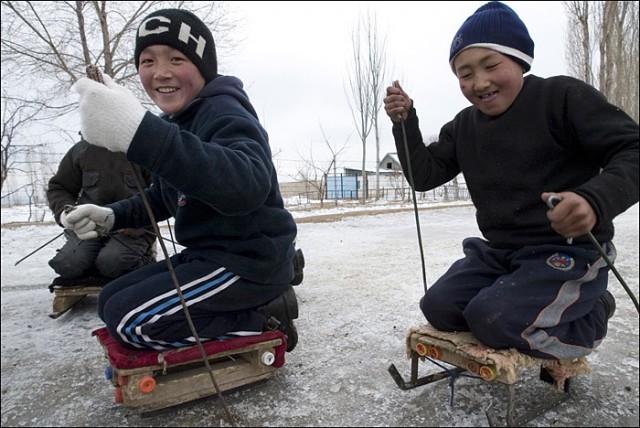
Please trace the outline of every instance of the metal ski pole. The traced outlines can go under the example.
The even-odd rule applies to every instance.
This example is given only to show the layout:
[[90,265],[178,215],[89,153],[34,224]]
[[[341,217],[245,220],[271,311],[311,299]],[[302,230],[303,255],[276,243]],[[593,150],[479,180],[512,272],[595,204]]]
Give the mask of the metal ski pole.
[[[411,188],[416,226],[421,259],[422,267],[423,283],[425,294],[428,288],[426,276],[426,268],[424,256],[424,252],[421,233],[417,203],[414,180],[406,132],[405,122],[401,113],[399,113],[398,118],[401,125],[404,149],[406,158],[407,170],[407,177]],[[391,83],[394,87],[399,88],[399,83],[397,80]]]
[[18,264],[46,246],[47,245],[54,241],[64,234],[64,231],[59,234],[39,247],[38,248],[22,258],[15,263],[14,266],[17,266]]

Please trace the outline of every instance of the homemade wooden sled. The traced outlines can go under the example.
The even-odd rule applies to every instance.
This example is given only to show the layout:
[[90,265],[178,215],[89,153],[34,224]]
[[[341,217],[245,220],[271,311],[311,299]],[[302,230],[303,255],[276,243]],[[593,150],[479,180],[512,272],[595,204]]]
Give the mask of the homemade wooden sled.
[[[151,412],[217,394],[209,372],[203,361],[198,346],[193,346],[162,351],[148,350],[133,350],[123,347],[110,336],[105,327],[92,332],[102,346],[109,364],[104,372],[115,388],[115,402],[143,413]],[[285,362],[286,336],[281,332],[277,330],[262,333],[261,335],[209,341],[202,344],[220,392],[234,389],[269,378]]]
[[90,277],[74,279],[69,279],[58,277],[57,276],[49,287],[50,292],[54,293],[53,310],[49,316],[54,319],[59,317],[65,313],[85,297],[88,295],[97,295],[105,284],[109,283],[110,279],[102,277]]
[[[585,357],[571,361],[539,359],[522,354],[513,349],[499,350],[486,347],[469,332],[448,333],[437,330],[428,324],[408,330],[406,338],[406,352],[411,361],[411,373],[409,382],[404,380],[394,365],[390,365],[388,370],[399,387],[404,390],[413,389],[446,378],[456,378],[460,372],[468,372],[473,376],[488,381],[496,381],[506,385],[508,396],[506,415],[506,426],[520,426],[541,415],[567,400],[571,396],[570,381],[573,376],[592,372]],[[518,416],[515,413],[515,384],[519,381],[522,370],[540,366],[540,379],[555,386],[556,391],[550,399]],[[444,362],[454,367],[422,377],[418,376],[418,363],[426,360]],[[486,414],[490,426],[497,426],[497,419],[488,408]]]

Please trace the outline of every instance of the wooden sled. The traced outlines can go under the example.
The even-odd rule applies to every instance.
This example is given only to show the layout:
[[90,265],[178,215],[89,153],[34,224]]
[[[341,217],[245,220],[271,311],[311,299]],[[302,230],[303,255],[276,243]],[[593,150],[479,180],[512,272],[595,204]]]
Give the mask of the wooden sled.
[[102,277],[90,277],[75,279],[68,279],[57,277],[53,281],[49,288],[50,291],[55,294],[53,305],[53,311],[49,316],[54,319],[58,318],[70,309],[88,295],[98,295],[103,286],[112,280]]
[[[411,373],[409,381],[405,381],[392,363],[387,369],[399,387],[405,391],[443,379],[456,377],[459,373],[468,372],[473,376],[484,380],[500,382],[506,386],[508,395],[506,414],[506,425],[510,427],[520,426],[552,409],[571,397],[570,380],[574,376],[591,372],[591,368],[584,357],[572,361],[539,359],[522,354],[513,349],[499,350],[486,347],[469,332],[450,333],[439,331],[428,324],[408,330],[406,341],[406,352],[411,361]],[[551,398],[520,415],[515,414],[515,384],[520,381],[523,370],[540,367],[540,379],[555,386],[555,390]],[[422,377],[418,376],[418,363],[426,360],[444,362],[454,367]],[[491,409],[486,409],[486,415],[490,426],[497,426],[498,422]]]
[[[163,351],[147,350],[131,350],[122,346],[111,337],[105,327],[92,332],[102,346],[109,364],[104,372],[115,388],[115,402],[143,413],[151,412],[217,394],[217,391],[197,345]],[[261,335],[209,341],[202,344],[220,392],[234,389],[269,378],[285,362],[286,336],[278,330],[265,332]]]

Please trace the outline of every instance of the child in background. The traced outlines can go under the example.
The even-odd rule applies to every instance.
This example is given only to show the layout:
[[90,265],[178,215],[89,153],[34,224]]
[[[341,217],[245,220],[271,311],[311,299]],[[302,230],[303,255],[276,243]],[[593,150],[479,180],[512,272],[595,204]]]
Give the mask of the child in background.
[[[113,153],[104,148],[91,145],[83,140],[79,140],[65,155],[59,164],[57,172],[49,179],[47,191],[48,202],[57,223],[62,226],[61,216],[67,206],[82,204],[105,205],[138,193],[133,169],[123,153]],[[74,232],[68,229],[64,231],[66,242],[48,263],[60,277],[56,279],[57,283],[68,282],[75,285],[77,280],[92,277],[102,278],[106,281],[116,278],[155,261],[155,235],[152,227],[136,229],[121,229],[107,235],[81,241]],[[151,175],[144,170],[141,179],[146,188],[151,182]]]

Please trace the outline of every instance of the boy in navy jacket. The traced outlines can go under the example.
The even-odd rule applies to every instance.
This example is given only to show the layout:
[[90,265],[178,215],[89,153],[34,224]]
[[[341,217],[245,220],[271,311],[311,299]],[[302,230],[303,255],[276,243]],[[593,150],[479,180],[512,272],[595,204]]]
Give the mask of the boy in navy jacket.
[[[153,173],[153,182],[145,194],[157,222],[173,216],[176,240],[186,249],[170,259],[199,338],[209,340],[224,336],[256,335],[268,328],[279,327],[287,336],[287,350],[291,351],[297,343],[297,332],[292,320],[298,317],[297,299],[290,283],[294,277],[296,224],[283,203],[266,133],[238,78],[218,75],[214,40],[207,26],[192,13],[179,9],[164,9],[150,14],[139,27],[136,38],[135,61],[142,84],[150,98],[164,113],[161,118],[147,111],[132,93],[106,77],[105,85],[83,78],[75,86],[79,94],[83,135],[89,143],[127,154],[127,159]],[[104,320],[111,335],[123,345],[136,348],[150,347],[158,350],[194,344],[194,340],[165,260],[134,272],[108,284],[99,295],[99,315]],[[147,226],[151,221],[141,194],[105,206],[83,205],[61,219],[82,238],[96,235],[98,231]]]

